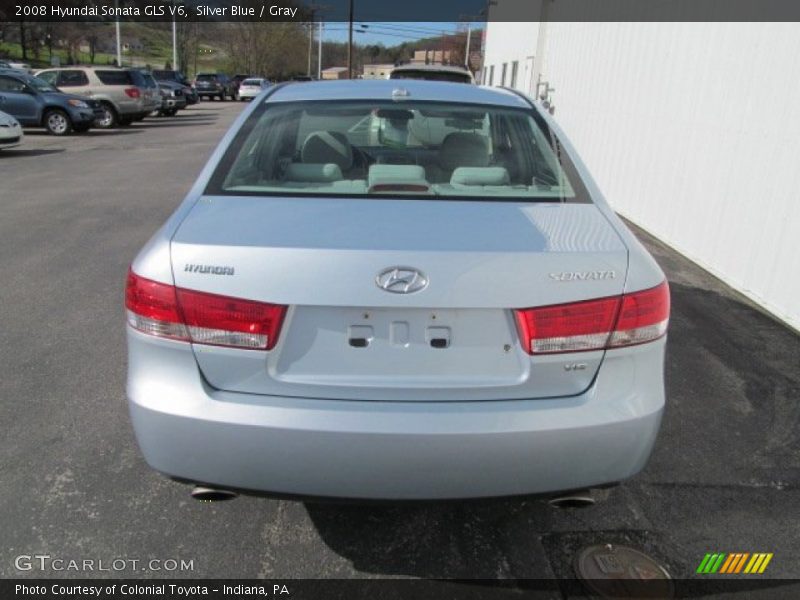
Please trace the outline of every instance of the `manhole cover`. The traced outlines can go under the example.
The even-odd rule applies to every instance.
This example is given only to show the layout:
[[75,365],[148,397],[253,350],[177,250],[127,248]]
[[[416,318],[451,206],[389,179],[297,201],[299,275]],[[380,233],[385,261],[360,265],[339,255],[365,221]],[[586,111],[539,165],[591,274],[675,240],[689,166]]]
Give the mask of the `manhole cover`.
[[578,577],[590,591],[602,597],[613,598],[617,597],[634,598],[674,598],[674,585],[668,572],[652,558],[635,549],[625,546],[607,544],[590,546],[580,551],[575,560],[575,570]]

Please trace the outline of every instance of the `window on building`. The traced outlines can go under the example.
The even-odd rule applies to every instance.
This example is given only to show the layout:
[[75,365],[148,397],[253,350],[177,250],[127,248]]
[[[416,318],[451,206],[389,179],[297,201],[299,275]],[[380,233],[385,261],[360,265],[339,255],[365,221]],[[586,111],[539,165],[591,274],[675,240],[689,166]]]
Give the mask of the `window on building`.
[[517,83],[518,69],[518,61],[513,61],[511,68],[510,83],[510,87],[515,88]]
[[507,67],[507,63],[503,63],[502,65],[501,78],[500,85],[501,87],[505,86],[506,82]]
[[495,68],[493,64],[490,68],[489,73],[489,84],[491,87],[494,83],[494,72]]

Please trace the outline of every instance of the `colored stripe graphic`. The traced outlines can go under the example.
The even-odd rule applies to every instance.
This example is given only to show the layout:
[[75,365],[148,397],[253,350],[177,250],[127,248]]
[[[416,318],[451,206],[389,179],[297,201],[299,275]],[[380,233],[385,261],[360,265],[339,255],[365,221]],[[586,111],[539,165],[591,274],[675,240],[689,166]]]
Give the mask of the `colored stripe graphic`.
[[762,574],[774,555],[773,553],[739,553],[707,553],[697,568],[696,572],[702,574]]
[[735,567],[735,571],[733,569],[730,571],[738,574],[742,569],[746,560],[750,556],[749,553],[743,553],[740,560],[738,562]]
[[706,572],[706,568],[712,556],[710,553],[706,553],[704,557],[697,569],[695,573],[704,573]]
[[773,553],[769,553],[767,554],[766,554],[765,558],[760,567],[758,573],[760,574],[764,572],[767,566],[771,560],[773,556]]
[[735,553],[730,553],[727,558],[719,570],[720,573],[728,573],[731,566],[735,563],[739,556],[739,554]]

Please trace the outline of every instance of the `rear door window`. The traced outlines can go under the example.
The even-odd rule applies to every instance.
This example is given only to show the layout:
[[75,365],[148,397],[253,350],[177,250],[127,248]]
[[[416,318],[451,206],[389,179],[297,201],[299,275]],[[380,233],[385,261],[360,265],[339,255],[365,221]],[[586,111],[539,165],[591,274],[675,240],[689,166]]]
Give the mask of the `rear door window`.
[[97,76],[104,85],[132,85],[133,83],[131,75],[131,72],[122,70],[97,70],[95,72]]
[[23,92],[25,85],[22,81],[12,78],[0,76],[0,92],[16,93]]
[[58,87],[74,87],[85,86],[89,84],[89,81],[86,73],[80,70],[63,70],[59,72],[57,84]]

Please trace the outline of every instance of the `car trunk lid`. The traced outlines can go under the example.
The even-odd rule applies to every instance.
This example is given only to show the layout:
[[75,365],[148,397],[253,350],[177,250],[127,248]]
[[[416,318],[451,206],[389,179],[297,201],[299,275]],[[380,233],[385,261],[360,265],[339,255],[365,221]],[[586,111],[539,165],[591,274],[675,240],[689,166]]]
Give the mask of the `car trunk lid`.
[[[590,384],[603,357],[602,350],[568,355],[529,356],[522,348],[511,309],[554,304],[622,294],[627,264],[627,249],[600,211],[591,204],[578,204],[371,199],[230,197],[202,197],[176,232],[171,248],[176,286],[211,293],[289,306],[277,346],[270,352],[193,345],[199,366],[211,385],[224,390],[274,395],[347,399],[402,400],[474,400],[549,397],[578,394]],[[389,293],[380,286],[389,277],[415,272],[428,284],[415,293]],[[583,368],[566,368],[579,362]]]

